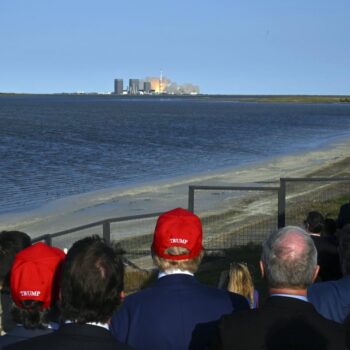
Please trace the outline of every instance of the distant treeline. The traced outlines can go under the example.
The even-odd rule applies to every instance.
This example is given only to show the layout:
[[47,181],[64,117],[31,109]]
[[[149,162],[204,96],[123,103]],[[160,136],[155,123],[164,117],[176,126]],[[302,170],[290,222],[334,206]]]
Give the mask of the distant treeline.
[[[350,96],[322,95],[213,95],[215,94],[208,95],[206,94],[190,95],[183,94],[180,98],[186,98],[202,100],[230,101],[237,102],[254,102],[277,103],[350,103]],[[20,95],[34,95],[68,95],[81,96],[98,95],[98,93],[57,93],[49,94],[9,93],[0,92],[0,96],[3,95],[11,96]],[[179,98],[178,95],[164,94],[166,95],[138,95],[134,98],[156,99],[160,97],[173,98]],[[118,98],[132,98],[133,96],[118,96]],[[102,95],[106,97],[109,96],[112,98],[117,98],[112,94],[110,95]]]

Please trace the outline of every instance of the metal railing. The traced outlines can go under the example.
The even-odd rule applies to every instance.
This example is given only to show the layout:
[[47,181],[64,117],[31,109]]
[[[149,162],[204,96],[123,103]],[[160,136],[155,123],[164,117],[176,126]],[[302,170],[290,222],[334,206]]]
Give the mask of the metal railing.
[[[194,211],[201,216],[204,234],[204,245],[207,251],[209,250],[216,251],[229,249],[238,246],[243,246],[250,243],[260,244],[270,232],[274,230],[279,226],[278,213],[279,187],[259,186],[193,186],[189,186],[188,205],[189,210]],[[207,206],[203,209],[203,203],[214,202],[211,206]]]
[[[350,177],[336,178],[314,177],[316,178],[280,178],[280,187],[258,186],[189,186],[188,197],[188,209],[192,212],[196,210],[197,214],[201,217],[206,235],[205,249],[221,249],[247,243],[251,240],[257,243],[273,228],[286,226],[286,215],[289,211],[297,209],[304,214],[307,209],[313,210],[311,203],[325,201],[325,198],[314,197],[318,191],[316,186],[314,190],[308,186],[298,190],[288,191],[288,183],[322,183],[323,194],[325,191],[324,186],[329,186],[332,194],[327,197],[338,196],[342,189],[339,183],[346,182],[349,186],[347,193],[350,193],[350,183]],[[132,258],[146,255],[152,239],[152,231],[151,226],[144,225],[144,220],[158,217],[162,212],[149,213],[149,214],[110,218],[49,234],[42,235],[34,238],[32,242],[44,241],[51,246],[57,238],[78,233],[80,239],[83,235],[83,231],[98,228],[106,242],[110,243],[113,237],[125,245],[127,253],[132,252]],[[237,221],[237,211],[242,208],[229,207],[225,207],[226,213],[203,215],[201,211],[196,208],[195,196],[196,191],[236,191],[253,193],[263,192],[264,196],[252,195],[252,201],[265,199],[265,204],[270,205],[267,215],[250,215],[249,208],[246,212],[247,216],[241,216],[241,221]],[[138,227],[131,229],[123,239],[118,231],[122,222],[128,225],[124,231],[128,231],[132,222]],[[110,229],[113,223],[119,223],[118,229]],[[243,202],[242,206],[249,206],[251,202]],[[337,183],[336,190],[331,187],[332,183]]]
[[[304,177],[300,178],[280,178],[279,220],[281,227],[291,223],[286,221],[286,217],[290,214],[289,216],[298,217],[295,213],[297,210],[301,213],[298,215],[306,215],[306,211],[317,210],[327,214],[327,202],[331,201],[331,199],[338,198],[346,194],[350,195],[350,177]],[[347,185],[342,187],[339,186],[342,182]],[[300,222],[292,222],[293,224],[297,224]],[[294,214],[290,215],[293,210]]]
[[105,241],[110,244],[111,240],[111,223],[123,222],[142,219],[157,217],[163,213],[161,212],[155,212],[157,213],[152,213],[140,215],[111,218],[110,218],[95,222],[84,225],[79,226],[65,230],[49,234],[46,234],[36,237],[32,240],[34,243],[40,241],[45,241],[48,245],[52,245],[53,239],[73,233],[92,228],[97,227],[102,227],[102,235]]
[[[243,186],[203,186],[189,185],[188,202],[188,210],[194,212],[195,196],[195,190],[210,190],[233,191],[258,191],[277,192],[278,196],[278,227],[282,227],[283,217],[280,217],[280,213],[283,214],[283,201],[280,194],[280,187],[267,187],[249,186],[251,187]],[[285,203],[284,206],[285,208]]]

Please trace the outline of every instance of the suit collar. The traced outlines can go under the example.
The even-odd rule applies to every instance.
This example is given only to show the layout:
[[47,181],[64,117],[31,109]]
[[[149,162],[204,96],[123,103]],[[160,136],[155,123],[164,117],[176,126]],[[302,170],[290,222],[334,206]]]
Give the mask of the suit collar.
[[273,307],[278,306],[276,307],[282,308],[300,310],[304,310],[306,309],[311,310],[315,310],[312,304],[308,302],[294,298],[291,298],[287,296],[272,296],[267,299],[267,300],[265,304],[266,307]]
[[57,332],[68,335],[77,335],[77,334],[88,337],[107,337],[105,336],[111,333],[106,329],[102,327],[89,324],[68,323],[63,325],[62,325]]
[[189,283],[193,284],[197,284],[199,283],[194,276],[189,275],[185,274],[170,274],[172,275],[167,275],[157,280],[156,285],[155,283],[156,286],[171,285],[179,285],[184,283],[189,284]]

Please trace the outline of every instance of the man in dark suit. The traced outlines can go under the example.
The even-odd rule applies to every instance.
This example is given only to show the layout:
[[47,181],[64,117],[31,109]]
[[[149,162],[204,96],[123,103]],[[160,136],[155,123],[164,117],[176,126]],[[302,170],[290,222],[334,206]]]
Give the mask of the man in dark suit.
[[203,255],[202,238],[202,226],[199,218],[189,211],[178,208],[164,214],[159,217],[156,225],[152,247],[153,261],[160,270],[157,282],[151,287],[129,296],[125,300],[122,306],[112,318],[111,330],[117,339],[133,346],[139,350],[174,350],[203,349],[211,336],[215,332],[217,320],[224,314],[228,314],[235,310],[249,308],[247,301],[241,296],[200,283],[193,275],[198,267]]
[[345,204],[344,204],[341,206],[339,211],[337,223],[338,223],[338,227],[341,228],[346,225],[349,224],[350,224],[350,202]]
[[9,350],[72,350],[81,349],[88,350],[92,349],[107,350],[131,350],[129,346],[117,342],[110,333],[108,323],[110,319],[120,302],[122,293],[124,269],[121,257],[97,236],[93,236],[77,241],[68,252],[63,268],[61,283],[61,312],[66,323],[53,333],[16,343],[5,348]]
[[324,217],[320,212],[316,211],[310,211],[307,216],[304,222],[306,231],[307,231],[313,240],[317,251],[317,261],[320,269],[317,282],[322,281],[336,280],[342,277],[339,260],[339,256],[337,244],[324,235],[323,231],[324,229]]
[[342,270],[344,277],[337,280],[318,283],[311,285],[308,290],[308,297],[310,302],[315,306],[316,310],[326,318],[336,322],[343,323],[345,319],[350,313],[350,224],[343,227],[339,235],[339,252]]
[[262,272],[268,282],[270,296],[265,305],[258,309],[238,312],[222,318],[217,337],[213,339],[210,349],[247,349],[251,350],[258,349],[278,350],[293,349],[338,350],[345,349],[345,335],[341,325],[323,318],[308,301],[306,296],[307,288],[317,276],[318,271],[316,250],[313,241],[305,231],[298,227],[288,226],[270,235],[263,246],[262,258],[260,263]]

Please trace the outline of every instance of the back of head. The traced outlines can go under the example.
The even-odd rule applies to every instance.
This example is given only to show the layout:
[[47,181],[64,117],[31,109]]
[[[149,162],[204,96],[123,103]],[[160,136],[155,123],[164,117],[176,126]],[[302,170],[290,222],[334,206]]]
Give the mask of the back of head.
[[316,211],[313,211],[309,212],[304,222],[306,230],[309,232],[314,233],[321,233],[324,227],[324,218],[323,216],[320,212]]
[[159,216],[156,226],[152,246],[152,251],[153,259],[158,268],[163,271],[173,269],[187,270],[193,272],[197,270],[203,255],[202,236],[202,225],[198,216],[187,210],[180,208],[176,208]]
[[270,235],[263,245],[262,260],[265,272],[270,288],[306,289],[313,281],[314,274],[317,264],[317,252],[314,244],[310,236],[302,228],[291,226],[287,226]]
[[230,266],[229,275],[229,279],[227,287],[227,290],[242,295],[248,299],[250,304],[252,305],[254,301],[254,287],[251,275],[248,268],[246,264],[242,263],[232,263]]
[[23,232],[17,231],[2,231],[0,234],[0,283],[8,278],[11,267],[16,254],[20,251],[30,246],[31,244],[31,240],[30,236]]
[[23,324],[27,328],[42,328],[47,326],[50,311],[58,299],[59,293],[59,281],[61,270],[61,266],[65,256],[64,252],[57,248],[51,247],[41,242],[39,242],[23,250],[16,255],[11,271],[10,284],[12,298],[15,304],[12,311],[15,322]]
[[343,275],[349,275],[350,273],[350,224],[346,224],[348,225],[343,226],[339,233],[339,254],[340,258],[341,268]]
[[106,323],[110,319],[120,302],[120,294],[123,289],[124,268],[121,255],[118,254],[100,238],[97,236],[91,236],[78,241],[69,249],[64,265],[61,282],[61,314],[67,320],[78,323],[97,322]]

